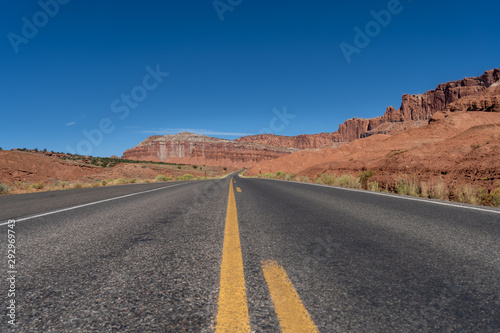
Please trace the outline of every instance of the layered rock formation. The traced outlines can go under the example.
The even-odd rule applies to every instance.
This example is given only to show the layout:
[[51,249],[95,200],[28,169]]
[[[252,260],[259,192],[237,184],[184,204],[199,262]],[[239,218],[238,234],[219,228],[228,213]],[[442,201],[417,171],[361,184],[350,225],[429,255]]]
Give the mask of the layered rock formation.
[[309,134],[294,136],[285,136],[270,134],[263,134],[247,136],[236,139],[233,141],[251,143],[258,143],[270,146],[287,148],[308,149],[312,149],[326,147],[332,148],[333,147],[337,147],[340,140],[340,137],[338,133],[321,133],[317,134]]
[[[500,76],[500,69],[488,70],[481,76],[474,78],[467,78],[438,85],[436,89],[428,91],[423,94],[411,95],[406,94],[402,96],[402,102],[399,109],[389,106],[383,116],[371,119],[351,119],[339,126],[339,132],[343,141],[351,142],[356,139],[370,136],[374,134],[396,134],[389,129],[393,123],[405,123],[410,128],[425,125],[427,120],[437,111],[493,111],[500,112],[500,106],[499,102],[500,96],[499,84]],[[401,128],[399,125],[394,128]]]
[[153,136],[123,154],[122,158],[140,160],[162,161],[176,163],[214,165],[223,165],[239,167],[251,166],[256,162],[272,159],[289,154],[297,150],[323,148],[336,148],[360,138],[364,138],[377,134],[397,134],[418,127],[426,125],[433,114],[439,111],[453,112],[462,111],[479,111],[500,112],[500,68],[488,71],[476,78],[467,78],[438,85],[436,89],[428,91],[423,94],[411,95],[406,94],[402,96],[402,102],[398,109],[388,106],[383,116],[370,119],[351,118],[340,125],[338,131],[331,133],[322,133],[309,135],[287,136],[264,134],[242,137],[233,141],[186,133],[182,133],[175,135]]
[[456,101],[450,104],[447,108],[448,111],[456,112],[459,111],[475,111],[496,112],[500,112],[500,81],[490,85],[487,89],[476,94],[467,96]]
[[259,143],[253,143],[239,142],[183,132],[175,135],[153,136],[148,138],[135,147],[124,152],[121,158],[135,160],[160,161],[162,162],[223,166],[248,167],[259,161],[276,158],[296,151],[299,149],[267,146]]

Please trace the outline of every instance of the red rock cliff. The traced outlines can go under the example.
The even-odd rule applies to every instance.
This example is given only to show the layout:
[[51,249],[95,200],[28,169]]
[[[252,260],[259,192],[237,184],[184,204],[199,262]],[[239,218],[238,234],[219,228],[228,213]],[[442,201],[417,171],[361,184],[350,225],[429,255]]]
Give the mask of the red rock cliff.
[[272,159],[289,154],[298,150],[293,148],[288,148],[272,147],[257,143],[252,143],[238,142],[189,133],[184,132],[176,135],[154,136],[148,138],[135,147],[124,152],[122,158],[126,159],[156,161],[176,163],[224,166],[248,167],[261,160]]
[[340,140],[340,137],[338,133],[320,133],[318,134],[309,134],[294,136],[285,136],[270,134],[263,134],[247,136],[236,139],[233,141],[251,143],[258,143],[276,147],[291,148],[304,149],[326,147],[324,146],[333,147],[337,147]]
[[356,118],[350,119],[340,125],[338,131],[341,141],[350,142],[356,139],[379,133],[391,133],[391,128],[400,128],[400,126],[388,126],[394,123],[401,123],[403,122],[417,126],[425,123],[435,112],[448,110],[451,111],[500,111],[498,83],[500,79],[500,69],[493,69],[476,78],[467,78],[438,85],[436,89],[428,91],[423,94],[411,95],[406,94],[402,96],[402,102],[399,109],[389,106],[383,116],[370,119],[360,119]]

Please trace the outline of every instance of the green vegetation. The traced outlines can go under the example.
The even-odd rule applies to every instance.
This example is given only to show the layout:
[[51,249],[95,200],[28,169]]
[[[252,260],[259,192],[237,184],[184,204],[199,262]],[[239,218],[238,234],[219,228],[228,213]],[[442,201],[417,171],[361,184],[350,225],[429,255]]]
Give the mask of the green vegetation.
[[0,195],[4,195],[9,193],[9,186],[6,186],[8,185],[2,183],[1,181],[0,184]]
[[490,192],[488,196],[488,200],[490,201],[492,205],[496,207],[500,207],[500,182],[497,183],[498,188]]
[[371,170],[365,170],[356,177],[349,174],[345,174],[338,176],[334,174],[319,174],[313,179],[295,174],[288,174],[280,170],[275,174],[272,173],[260,174],[255,177],[259,178],[289,180],[307,182],[311,182],[319,184],[358,189],[366,189],[370,191],[381,192],[390,192],[405,195],[427,198],[445,200],[454,200],[460,202],[478,205],[500,207],[500,181],[496,183],[496,188],[490,191],[470,185],[466,185],[456,188],[453,192],[446,184],[442,178],[436,181],[418,182],[416,177],[410,177],[406,174],[399,177],[395,184],[385,184],[383,187],[378,181],[369,181],[369,179],[375,175],[375,171]]
[[278,171],[275,176],[276,179],[281,179],[283,180],[287,174],[285,172],[279,171]]
[[176,180],[186,181],[191,180],[195,177],[194,176],[190,174],[183,174],[185,175],[176,177]]
[[376,192],[380,192],[381,190],[381,188],[378,182],[374,181],[372,182],[368,182],[366,186],[367,190]]
[[44,188],[44,184],[40,183],[35,183],[31,184],[30,188],[33,189],[40,190]]
[[355,177],[351,175],[343,175],[335,178],[335,181],[334,186],[353,188],[357,189],[361,189],[361,183],[359,177]]
[[420,192],[418,184],[415,178],[411,179],[406,175],[402,175],[404,176],[401,176],[396,184],[396,189],[398,194],[414,196],[420,196]]
[[168,177],[164,175],[159,175],[155,177],[155,181],[158,182],[163,182],[171,180],[173,178]]
[[398,150],[394,151],[387,155],[389,156],[386,157],[390,158],[396,155],[401,154],[405,152],[409,151],[409,149],[405,150]]
[[368,185],[368,181],[371,177],[375,175],[375,171],[371,169],[369,170],[363,171],[363,172],[359,174],[360,184],[361,182],[362,187],[366,189]]

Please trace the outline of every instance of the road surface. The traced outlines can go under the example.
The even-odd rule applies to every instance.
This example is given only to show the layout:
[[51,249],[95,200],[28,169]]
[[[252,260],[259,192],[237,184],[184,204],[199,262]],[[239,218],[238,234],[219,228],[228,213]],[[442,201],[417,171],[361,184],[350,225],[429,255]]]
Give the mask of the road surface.
[[[225,332],[451,332],[500,332],[500,210],[469,206],[307,184],[231,176],[221,180],[143,184],[8,196],[0,197],[0,223],[3,287],[1,332]],[[8,234],[14,235],[15,265],[8,267]],[[9,323],[14,312],[15,328]],[[9,309],[12,299],[16,309]],[[11,288],[16,295],[8,295]]]

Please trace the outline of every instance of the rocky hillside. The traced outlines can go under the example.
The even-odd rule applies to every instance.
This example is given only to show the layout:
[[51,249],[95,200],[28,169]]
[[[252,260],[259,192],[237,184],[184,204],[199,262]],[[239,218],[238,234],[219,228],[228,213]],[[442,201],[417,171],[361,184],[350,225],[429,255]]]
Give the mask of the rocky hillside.
[[481,77],[467,78],[438,85],[435,89],[416,95],[403,95],[400,107],[396,109],[390,105],[382,116],[370,119],[352,118],[341,124],[337,132],[292,136],[282,136],[270,134],[263,134],[242,137],[232,141],[188,133],[181,133],[176,135],[154,136],[148,138],[137,146],[126,151],[122,157],[127,159],[157,161],[176,163],[242,167],[248,167],[253,165],[257,162],[274,159],[303,149],[336,148],[361,138],[365,138],[377,134],[388,134],[395,135],[409,130],[427,125],[430,118],[437,112],[477,111],[500,112],[500,69],[486,71]]
[[467,184],[492,190],[498,187],[500,180],[500,120],[500,113],[492,112],[450,112],[446,114],[441,113],[426,126],[416,128],[394,135],[376,135],[355,141],[336,149],[304,150],[269,161],[263,161],[253,166],[246,174],[255,175],[262,173],[275,173],[280,171],[313,179],[325,173],[332,175],[352,174],[356,176],[363,171],[370,169],[376,171],[373,180],[385,185],[393,186],[403,174],[410,175],[419,181],[435,183],[441,180],[452,189]]
[[360,138],[368,137],[375,134],[397,134],[409,129],[426,125],[433,114],[439,111],[489,111],[500,112],[500,68],[487,71],[481,76],[473,78],[465,78],[461,80],[440,84],[433,90],[428,91],[423,94],[411,95],[407,94],[403,95],[400,107],[396,109],[392,106],[388,106],[383,116],[369,119],[352,118],[341,124],[337,132],[294,136],[294,137],[265,134],[243,137],[235,140],[241,142],[255,142],[278,147],[292,147],[300,149],[315,148],[326,148],[337,147]]
[[[376,134],[395,134],[401,132],[401,128],[419,127],[427,124],[427,120],[437,111],[500,111],[498,83],[500,79],[500,69],[488,70],[481,76],[474,78],[467,78],[438,85],[436,89],[428,91],[423,94],[411,95],[406,94],[402,96],[402,102],[400,108],[396,110],[392,105],[388,107],[383,116],[370,119],[350,119],[339,126],[340,141],[351,142],[359,138],[367,137]],[[396,125],[404,122],[406,126]]]
[[299,149],[293,148],[275,147],[258,143],[239,142],[183,132],[175,135],[153,136],[148,138],[135,147],[124,152],[122,158],[136,160],[157,161],[173,163],[226,166],[248,167],[263,160],[273,159],[279,157],[289,154]]

